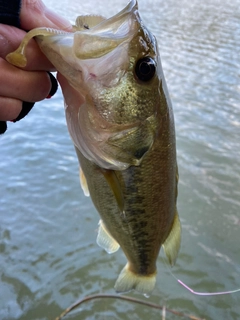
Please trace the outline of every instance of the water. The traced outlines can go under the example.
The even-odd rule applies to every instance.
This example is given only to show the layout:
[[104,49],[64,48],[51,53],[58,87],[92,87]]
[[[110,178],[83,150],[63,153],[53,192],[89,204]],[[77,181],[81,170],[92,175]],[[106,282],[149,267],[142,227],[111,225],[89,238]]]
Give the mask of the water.
[[[164,70],[174,108],[176,126],[178,158],[180,178],[178,206],[183,228],[183,236],[181,250],[176,266],[170,271],[162,253],[159,258],[156,290],[148,300],[178,311],[208,319],[239,319],[240,309],[239,303],[240,293],[224,296],[202,297],[191,294],[176,281],[171,272],[194,290],[206,292],[232,290],[240,287],[240,253],[239,244],[240,214],[240,64],[240,0],[225,1],[217,0],[190,1],[186,0],[138,0],[142,18],[158,39]],[[7,133],[0,138],[1,149],[0,218],[0,319],[42,320],[53,319],[64,309],[84,296],[97,293],[114,293],[113,286],[118,274],[126,262],[122,251],[110,256],[97,246],[95,242],[98,216],[90,200],[83,195],[79,185],[78,165],[74,150],[66,129],[61,90],[53,98],[37,104],[28,117],[18,123],[10,124]],[[75,319],[161,319],[161,312],[146,307],[113,300],[95,300],[84,305],[68,318]],[[119,0],[111,3],[107,0],[82,2],[50,0],[47,5],[74,21],[77,14],[95,13],[110,16],[124,7],[127,1]],[[179,317],[167,313],[166,319],[179,319]],[[132,292],[130,296],[141,297]]]

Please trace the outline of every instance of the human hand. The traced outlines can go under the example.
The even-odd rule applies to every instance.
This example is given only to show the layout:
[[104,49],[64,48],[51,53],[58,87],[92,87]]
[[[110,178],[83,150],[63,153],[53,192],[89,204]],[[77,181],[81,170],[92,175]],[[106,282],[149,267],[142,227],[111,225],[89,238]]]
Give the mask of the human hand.
[[55,85],[55,92],[58,84],[54,78],[45,71],[54,71],[54,68],[40,50],[35,41],[31,41],[27,47],[26,54],[28,63],[26,67],[22,69],[17,68],[9,64],[5,59],[6,55],[14,50],[18,47],[26,32],[21,29],[28,30],[38,27],[43,27],[57,28],[62,30],[71,31],[72,27],[70,23],[66,20],[47,9],[41,0],[34,1],[26,0],[22,0],[20,15],[20,29],[15,27],[3,24],[0,24],[0,112],[0,120],[5,121],[18,119],[20,113],[25,115],[22,109],[23,101],[27,101],[30,105],[47,97]]

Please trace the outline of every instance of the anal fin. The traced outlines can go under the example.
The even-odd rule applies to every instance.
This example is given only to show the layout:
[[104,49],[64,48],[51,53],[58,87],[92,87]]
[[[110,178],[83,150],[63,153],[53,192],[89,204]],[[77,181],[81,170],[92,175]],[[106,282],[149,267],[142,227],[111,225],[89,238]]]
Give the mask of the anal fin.
[[106,250],[106,252],[110,254],[116,252],[119,248],[120,247],[118,243],[110,234],[106,228],[106,227],[101,219],[99,222],[99,226],[97,238],[97,244],[101,247]]
[[164,250],[170,264],[172,266],[175,264],[180,247],[181,239],[181,226],[177,210],[176,211],[172,228],[168,236],[163,245]]

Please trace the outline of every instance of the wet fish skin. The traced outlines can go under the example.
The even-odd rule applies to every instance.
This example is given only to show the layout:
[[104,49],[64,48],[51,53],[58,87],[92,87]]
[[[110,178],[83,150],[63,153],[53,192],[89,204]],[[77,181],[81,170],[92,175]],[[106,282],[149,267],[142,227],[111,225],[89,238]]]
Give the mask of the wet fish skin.
[[[140,166],[131,166],[126,170],[118,171],[114,171],[120,184],[124,200],[124,216],[120,211],[112,191],[102,173],[102,169],[87,159],[77,150],[80,164],[86,178],[91,197],[105,225],[115,240],[119,243],[127,258],[129,263],[129,269],[136,274],[145,275],[155,274],[156,270],[156,262],[161,244],[165,241],[171,229],[176,211],[176,192],[177,187],[175,153],[175,148],[173,132],[168,131],[169,124],[168,121],[169,115],[167,115],[163,122],[162,135],[164,139],[161,141],[157,140],[153,145],[151,150],[144,157]],[[165,161],[171,157],[173,161]]]
[[[171,105],[165,81],[162,73],[160,59],[155,39],[145,28],[138,31],[137,36],[131,40],[129,53],[138,47],[139,54],[130,59],[129,67],[118,86],[107,87],[98,94],[94,102],[98,106],[98,111],[106,121],[120,125],[152,117],[151,129],[153,143],[144,147],[144,139],[140,138],[142,148],[147,150],[146,154],[138,150],[141,155],[139,162],[132,162],[130,166],[123,170],[109,170],[117,179],[119,186],[108,182],[101,167],[88,159],[76,148],[81,168],[84,172],[91,197],[100,215],[105,228],[110,235],[121,247],[129,261],[116,282],[115,289],[119,292],[124,292],[134,289],[147,295],[152,291],[155,284],[156,272],[156,263],[160,248],[165,242],[165,250],[170,263],[174,265],[180,244],[181,230],[176,206],[178,174],[177,170],[175,136],[174,122]],[[134,69],[137,61],[145,55],[153,57],[157,62],[157,77],[149,83],[142,83],[137,81]],[[122,211],[116,200],[113,189],[120,189],[125,203]],[[120,148],[129,148],[128,142],[125,138]],[[140,39],[145,39],[144,47],[147,47],[147,52],[141,48]],[[102,245],[108,252],[108,245]],[[101,246],[101,239],[97,239]]]
[[[127,269],[140,278],[147,279],[143,287],[139,287],[139,283],[136,279],[132,282],[129,278],[117,282],[115,287],[118,292],[123,292],[128,291],[134,288],[145,294],[149,294],[152,290],[155,282],[156,268],[156,263],[160,248],[164,243],[172,229],[174,218],[178,219],[176,206],[177,190],[177,172],[174,129],[172,114],[166,101],[164,92],[162,90],[162,99],[161,104],[167,111],[164,117],[162,117],[161,139],[156,139],[150,151],[145,154],[140,166],[131,166],[126,170],[118,171],[114,171],[123,192],[124,204],[124,216],[120,211],[112,191],[102,173],[102,169],[87,159],[77,150],[79,161],[86,178],[91,197],[107,229],[111,235],[120,245],[128,260]],[[174,264],[180,243],[180,233],[179,226],[177,223],[177,239],[169,245],[175,249],[174,253],[167,253],[171,264]]]
[[[136,1],[132,0],[127,7],[114,17],[107,19],[100,17],[78,17],[73,33],[67,34],[60,31],[38,29],[31,31],[23,45],[11,61],[21,62],[21,53],[28,40],[34,36],[42,50],[59,72],[63,74],[77,94],[70,97],[65,94],[67,124],[75,146],[81,168],[81,183],[85,194],[90,195],[101,217],[97,242],[109,253],[115,252],[120,246],[124,252],[128,261],[126,266],[122,271],[115,285],[116,292],[124,292],[134,289],[144,294],[150,294],[155,285],[157,258],[162,245],[171,265],[174,264],[180,247],[181,229],[176,206],[178,176],[177,167],[174,122],[171,103],[163,73],[157,45],[155,38],[144,25],[139,15]],[[139,80],[137,66],[141,58],[151,58],[157,72],[147,81]]]

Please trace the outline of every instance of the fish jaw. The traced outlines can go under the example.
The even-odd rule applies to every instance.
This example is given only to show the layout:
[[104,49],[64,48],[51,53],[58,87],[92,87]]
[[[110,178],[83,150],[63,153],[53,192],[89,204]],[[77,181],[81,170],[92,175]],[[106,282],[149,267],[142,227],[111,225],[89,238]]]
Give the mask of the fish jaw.
[[[148,110],[142,106],[134,105],[131,109],[127,107],[128,101],[124,102],[126,106],[124,111],[130,115],[119,121],[117,113],[121,105],[117,106],[111,99],[126,91],[142,91],[142,84],[138,83],[138,88],[134,88],[136,80],[133,69],[139,54],[151,54],[157,59],[157,51],[155,42],[149,45],[145,40],[146,36],[149,42],[154,40],[145,28],[143,31],[143,25],[138,13],[136,1],[131,1],[126,8],[110,19],[100,19],[100,23],[89,29],[77,31],[70,34],[57,34],[46,37],[37,37],[38,45],[60,73],[67,79],[69,84],[82,96],[81,103],[77,100],[69,99],[65,97],[67,122],[70,135],[75,145],[86,158],[105,169],[124,170],[133,165],[140,165],[143,157],[147,151],[151,148],[159,127],[155,117],[156,113],[156,106],[151,105],[150,112],[136,112],[135,109]],[[157,85],[155,85],[155,96],[157,96]],[[138,96],[134,95],[133,99],[138,100]],[[148,94],[153,95],[149,90]],[[128,84],[132,84],[132,89]]]
[[[36,39],[41,49],[44,53],[54,65],[58,71],[64,75],[72,86],[77,90],[82,91],[86,84],[92,80],[99,79],[105,86],[109,86],[113,83],[115,83],[121,79],[121,73],[125,71],[126,67],[128,52],[128,47],[131,40],[139,28],[139,24],[137,10],[137,2],[133,0],[129,2],[126,8],[114,16],[108,19],[102,18],[96,25],[89,29],[80,29],[76,26],[75,32],[69,33],[57,33],[53,32],[47,36],[36,36]],[[78,70],[81,74],[81,78],[76,76],[73,70]],[[93,18],[89,15],[89,19]],[[90,87],[93,85],[90,82]]]
[[[66,114],[69,131],[75,145],[82,171],[81,176],[81,184],[86,195],[90,195],[101,217],[103,227],[98,234],[98,244],[110,253],[114,252],[121,246],[129,262],[120,274],[115,286],[117,292],[124,292],[134,289],[147,295],[154,289],[156,274],[156,260],[162,245],[171,266],[175,262],[180,244],[181,228],[176,209],[177,187],[177,171],[173,115],[155,39],[143,25],[138,14],[136,1],[132,0],[126,8],[110,19],[99,17],[93,19],[79,17],[72,33],[44,28],[38,28],[30,31],[16,52],[9,56],[9,62],[22,67],[26,64],[24,50],[30,38],[35,37],[41,49],[60,73],[58,77],[61,81],[66,104]],[[138,82],[134,68],[139,59],[148,56],[155,61],[156,74],[150,83]],[[117,117],[122,103],[125,109],[119,113],[125,117]],[[111,109],[100,110],[105,105]]]

